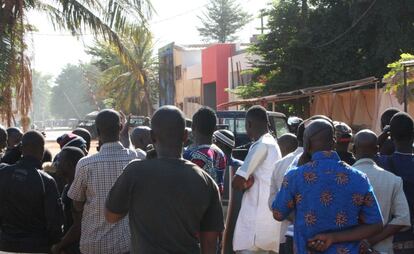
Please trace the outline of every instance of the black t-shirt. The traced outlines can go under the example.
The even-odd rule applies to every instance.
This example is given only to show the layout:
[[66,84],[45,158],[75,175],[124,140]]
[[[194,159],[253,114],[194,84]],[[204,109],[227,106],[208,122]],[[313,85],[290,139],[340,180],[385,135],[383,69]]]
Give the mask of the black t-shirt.
[[337,151],[338,154],[341,160],[347,163],[347,164],[352,166],[356,161],[356,160],[353,154],[349,152]]
[[8,148],[7,148],[5,153],[1,159],[1,163],[5,163],[11,165],[16,164],[21,158],[22,154],[20,146],[14,146],[16,147]]
[[129,220],[131,232],[131,252],[135,254],[144,253],[160,254],[173,253],[200,253],[198,233],[210,231],[219,232],[224,229],[219,190],[213,179],[195,164],[184,160],[176,159],[153,159],[155,160],[134,161],[128,165],[111,190],[106,203],[107,209],[114,213],[123,214],[129,212]]

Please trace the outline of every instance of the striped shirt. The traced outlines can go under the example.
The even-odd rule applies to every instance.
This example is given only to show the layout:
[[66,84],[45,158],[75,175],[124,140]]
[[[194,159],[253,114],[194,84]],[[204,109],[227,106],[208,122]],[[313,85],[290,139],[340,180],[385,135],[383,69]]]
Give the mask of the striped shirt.
[[124,167],[137,157],[136,151],[124,148],[120,142],[103,144],[99,153],[81,159],[77,165],[75,177],[70,189],[68,193],[68,197],[75,201],[81,202],[85,202],[82,218],[80,248],[81,252],[91,254],[101,254],[124,253],[129,252],[130,248],[130,235],[127,216],[116,224],[110,224],[105,221],[104,212],[106,198],[111,188],[123,171]]

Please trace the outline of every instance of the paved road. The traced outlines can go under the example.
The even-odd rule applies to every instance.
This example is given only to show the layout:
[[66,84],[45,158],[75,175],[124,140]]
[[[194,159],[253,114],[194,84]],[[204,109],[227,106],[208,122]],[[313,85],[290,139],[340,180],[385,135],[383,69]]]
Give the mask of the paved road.
[[56,141],[57,138],[62,135],[71,131],[68,129],[66,130],[48,130],[44,131],[46,132],[46,141]]

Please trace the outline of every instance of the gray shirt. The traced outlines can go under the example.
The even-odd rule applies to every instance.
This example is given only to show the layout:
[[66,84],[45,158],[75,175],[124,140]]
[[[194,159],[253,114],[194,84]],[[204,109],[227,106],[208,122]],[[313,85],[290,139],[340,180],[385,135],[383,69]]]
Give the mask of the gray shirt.
[[[380,206],[384,221],[384,225],[393,225],[410,226],[410,217],[408,203],[403,190],[403,183],[401,178],[381,168],[371,159],[359,159],[353,166],[367,175],[370,182],[373,187],[378,202]],[[393,254],[393,237],[391,236],[374,246],[374,249],[382,253]]]

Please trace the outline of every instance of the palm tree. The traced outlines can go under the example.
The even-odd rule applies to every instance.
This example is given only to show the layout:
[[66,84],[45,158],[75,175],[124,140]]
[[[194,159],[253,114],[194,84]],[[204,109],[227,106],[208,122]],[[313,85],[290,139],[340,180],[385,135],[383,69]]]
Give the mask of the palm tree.
[[26,55],[25,34],[32,29],[25,16],[29,11],[34,10],[45,13],[50,19],[55,28],[69,30],[74,35],[80,35],[85,32],[91,32],[98,38],[103,39],[114,46],[114,50],[122,57],[122,62],[132,66],[135,62],[127,52],[118,35],[131,33],[130,24],[139,24],[146,28],[146,21],[152,13],[152,6],[149,0],[111,0],[107,1],[91,0],[0,0],[0,89],[2,93],[0,100],[0,106],[3,112],[2,117],[10,125],[13,117],[12,106],[12,98],[16,97],[16,107],[22,115],[24,128],[28,128],[28,113],[31,106],[31,76],[29,59]]
[[151,116],[154,110],[153,105],[156,99],[156,90],[158,86],[158,80],[156,76],[156,62],[153,53],[152,35],[143,26],[130,26],[131,32],[128,37],[123,37],[121,41],[125,47],[126,53],[131,56],[134,60],[133,64],[127,63],[123,60],[123,56],[119,54],[113,46],[107,44],[99,43],[87,52],[95,57],[94,64],[103,71],[99,81],[101,85],[101,96],[113,98],[115,107],[127,113],[145,115]]

